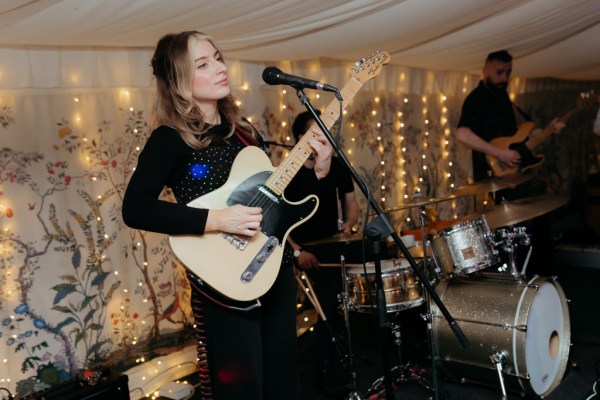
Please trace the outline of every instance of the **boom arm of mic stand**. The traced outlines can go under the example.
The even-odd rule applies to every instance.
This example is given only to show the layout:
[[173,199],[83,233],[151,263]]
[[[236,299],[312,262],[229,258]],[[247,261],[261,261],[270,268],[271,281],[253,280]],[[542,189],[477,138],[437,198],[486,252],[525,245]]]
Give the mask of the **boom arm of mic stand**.
[[[380,220],[377,224],[384,230],[381,236],[382,238],[391,235],[397,246],[408,261],[416,275],[438,307],[445,318],[449,326],[464,348],[468,348],[470,344],[468,340],[435,291],[420,269],[418,267],[414,259],[395,231],[389,220],[377,202],[369,195],[369,191],[363,181],[354,169],[341,149],[337,144],[329,131],[310,103],[308,98],[301,89],[297,89],[297,94],[301,102],[313,116],[315,121],[331,144],[339,159],[351,175],[353,179],[377,215]],[[336,92],[336,97],[341,101],[341,97]]]

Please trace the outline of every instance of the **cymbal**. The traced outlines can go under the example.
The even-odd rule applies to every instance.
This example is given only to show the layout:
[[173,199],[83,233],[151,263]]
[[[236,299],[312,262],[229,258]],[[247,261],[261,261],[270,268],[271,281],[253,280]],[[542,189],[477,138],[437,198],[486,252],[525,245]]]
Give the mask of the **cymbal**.
[[569,200],[569,196],[555,195],[541,195],[517,200],[497,205],[488,211],[482,211],[491,229],[495,229],[500,227],[513,225],[538,217],[556,209],[566,204]]
[[335,234],[332,236],[304,243],[302,244],[308,246],[324,244],[345,243],[349,243],[356,240],[360,240],[362,236],[357,234],[340,232]]
[[410,201],[403,203],[396,207],[391,208],[384,210],[385,212],[398,211],[410,208],[418,207],[432,204],[446,201],[454,199],[460,196],[452,194],[453,195],[449,195],[441,197],[415,196]]
[[505,189],[514,189],[519,185],[533,178],[533,174],[529,173],[524,174],[519,174],[511,175],[500,178],[492,178],[483,180],[459,187],[454,190],[454,194],[458,196],[481,194],[499,191]]

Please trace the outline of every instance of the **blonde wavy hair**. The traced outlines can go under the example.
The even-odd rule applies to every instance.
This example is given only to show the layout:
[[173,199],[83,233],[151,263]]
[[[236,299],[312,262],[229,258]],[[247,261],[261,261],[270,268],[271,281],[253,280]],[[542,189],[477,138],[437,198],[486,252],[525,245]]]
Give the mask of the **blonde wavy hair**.
[[[194,53],[197,41],[207,40],[220,52],[219,48],[210,36],[197,31],[186,31],[175,34],[167,34],[159,40],[152,58],[151,64],[156,81],[157,97],[154,106],[154,125],[168,125],[177,129],[183,140],[193,148],[201,149],[205,148],[210,144],[211,136],[205,133],[205,117],[195,102],[192,93],[195,57]],[[233,135],[236,125],[239,125],[249,133],[254,134],[253,129],[240,119],[234,97],[231,94],[217,102],[219,112],[225,117],[231,126],[231,131],[227,137]]]

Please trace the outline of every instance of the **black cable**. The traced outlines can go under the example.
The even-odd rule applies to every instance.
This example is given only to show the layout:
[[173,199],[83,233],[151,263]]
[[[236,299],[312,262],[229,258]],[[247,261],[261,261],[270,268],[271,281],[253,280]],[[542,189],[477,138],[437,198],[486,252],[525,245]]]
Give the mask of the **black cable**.
[[6,388],[4,387],[0,387],[0,390],[3,390],[7,392],[8,394],[8,400],[13,400],[14,398],[14,397],[10,391]]

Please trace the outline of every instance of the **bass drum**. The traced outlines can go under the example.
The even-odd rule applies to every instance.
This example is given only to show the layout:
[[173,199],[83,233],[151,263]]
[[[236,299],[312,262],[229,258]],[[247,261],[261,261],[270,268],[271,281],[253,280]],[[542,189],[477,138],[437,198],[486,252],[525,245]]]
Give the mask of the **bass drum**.
[[471,344],[467,349],[463,348],[436,305],[432,303],[433,338],[436,350],[437,361],[447,374],[454,378],[500,387],[500,383],[497,368],[491,356],[500,355],[503,361],[502,376],[507,389],[532,394],[541,398],[546,396],[559,385],[566,370],[570,344],[570,327],[568,305],[563,291],[558,282],[550,278],[536,276],[527,282],[496,274],[485,273],[480,276],[463,277],[440,282],[436,288],[436,292]]

